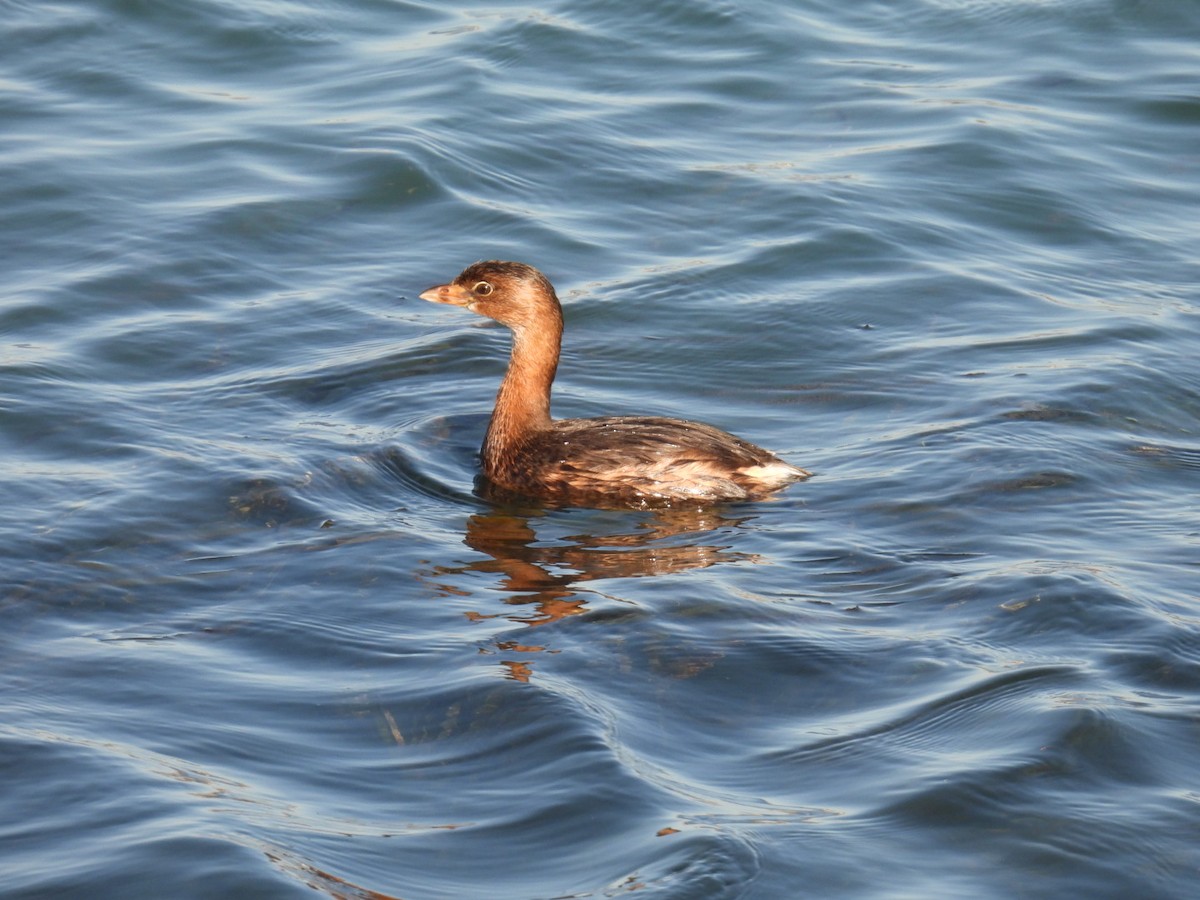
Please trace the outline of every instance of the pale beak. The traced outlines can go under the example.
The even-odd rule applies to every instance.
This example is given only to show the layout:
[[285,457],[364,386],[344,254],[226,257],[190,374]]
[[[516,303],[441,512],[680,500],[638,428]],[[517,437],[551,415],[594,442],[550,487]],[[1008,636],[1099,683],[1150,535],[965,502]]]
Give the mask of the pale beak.
[[432,287],[421,293],[418,297],[428,301],[458,306],[469,306],[474,298],[470,291],[463,286],[451,283]]

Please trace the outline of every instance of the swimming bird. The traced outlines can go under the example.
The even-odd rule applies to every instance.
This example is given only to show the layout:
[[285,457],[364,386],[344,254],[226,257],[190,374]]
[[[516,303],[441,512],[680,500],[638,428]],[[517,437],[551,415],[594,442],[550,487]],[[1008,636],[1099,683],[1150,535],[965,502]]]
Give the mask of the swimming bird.
[[761,499],[810,473],[755,445],[711,425],[675,418],[646,416],[552,419],[551,391],[560,356],[563,321],[560,302],[550,281],[538,269],[520,262],[490,260],[473,263],[451,281],[420,293],[421,299],[464,308],[502,323],[512,331],[511,356],[480,451],[482,473],[488,482],[509,492],[570,505],[608,508],[711,504],[717,502]]

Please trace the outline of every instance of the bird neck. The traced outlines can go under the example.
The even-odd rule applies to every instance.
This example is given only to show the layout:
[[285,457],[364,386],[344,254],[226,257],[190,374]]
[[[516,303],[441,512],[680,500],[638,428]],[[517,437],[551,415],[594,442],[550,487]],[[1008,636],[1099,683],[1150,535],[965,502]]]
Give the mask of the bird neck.
[[562,329],[561,311],[553,309],[532,323],[513,328],[513,339],[510,363],[497,395],[495,407],[485,439],[482,453],[485,469],[511,458],[529,438],[550,428],[552,421],[550,411],[551,391],[560,353]]

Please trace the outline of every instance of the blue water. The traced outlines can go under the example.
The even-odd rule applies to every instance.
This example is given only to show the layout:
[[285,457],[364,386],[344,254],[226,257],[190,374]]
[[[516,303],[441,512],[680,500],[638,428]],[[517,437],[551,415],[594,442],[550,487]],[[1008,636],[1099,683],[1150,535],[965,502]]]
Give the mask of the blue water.
[[[906,0],[889,3],[552,2],[542,7],[358,0],[15,0],[0,15],[0,560],[0,893],[6,898],[252,897],[415,898],[1183,898],[1200,890],[1200,5],[1174,0]],[[491,505],[474,493],[475,455],[508,350],[505,330],[416,295],[483,257],[521,259],[546,271],[564,300],[568,334],[554,400],[558,416],[639,413],[699,417],[758,442],[817,474],[770,502],[658,513]]]

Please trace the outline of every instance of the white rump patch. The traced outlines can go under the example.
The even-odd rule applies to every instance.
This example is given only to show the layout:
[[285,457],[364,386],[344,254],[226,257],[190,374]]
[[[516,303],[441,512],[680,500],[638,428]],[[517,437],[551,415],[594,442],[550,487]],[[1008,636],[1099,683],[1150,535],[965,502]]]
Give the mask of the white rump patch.
[[740,474],[765,484],[782,484],[810,475],[807,471],[783,462],[775,462],[765,465],[755,465],[744,467],[738,470]]

